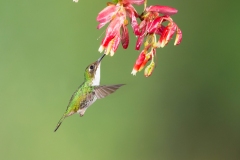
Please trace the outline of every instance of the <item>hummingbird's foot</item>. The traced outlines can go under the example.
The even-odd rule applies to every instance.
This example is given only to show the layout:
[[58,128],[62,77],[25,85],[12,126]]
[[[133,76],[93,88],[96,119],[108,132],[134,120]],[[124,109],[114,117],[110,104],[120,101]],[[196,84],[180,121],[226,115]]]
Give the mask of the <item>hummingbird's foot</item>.
[[86,110],[86,108],[84,108],[77,111],[77,112],[80,116],[81,118],[83,116]]

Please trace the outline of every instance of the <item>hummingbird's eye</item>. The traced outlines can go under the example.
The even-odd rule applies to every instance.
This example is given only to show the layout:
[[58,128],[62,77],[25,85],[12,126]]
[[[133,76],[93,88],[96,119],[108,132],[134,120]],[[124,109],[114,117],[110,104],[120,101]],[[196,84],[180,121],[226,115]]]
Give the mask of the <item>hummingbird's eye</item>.
[[94,67],[92,64],[90,67],[91,70],[95,68]]

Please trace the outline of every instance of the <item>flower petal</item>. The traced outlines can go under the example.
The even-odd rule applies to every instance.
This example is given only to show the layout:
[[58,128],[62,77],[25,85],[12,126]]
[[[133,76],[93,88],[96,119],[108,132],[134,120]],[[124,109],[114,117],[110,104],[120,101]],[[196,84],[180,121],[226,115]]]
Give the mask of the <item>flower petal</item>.
[[145,50],[143,50],[139,55],[135,63],[133,70],[138,71],[139,71],[139,69],[144,61],[146,54],[145,55]]
[[118,16],[114,18],[109,25],[106,30],[106,34],[102,42],[102,45],[105,47],[107,47],[109,42],[120,32],[120,28],[123,24],[124,19],[120,16]]
[[101,46],[103,46],[105,49],[107,47],[109,43],[115,36],[113,35],[106,35],[102,41]]
[[106,22],[99,23],[97,27],[97,29],[99,29],[103,27],[104,25],[108,23],[108,21],[104,21]]
[[135,49],[138,50],[139,50],[143,42],[145,36],[146,26],[143,28],[142,27],[141,34],[140,36],[139,34],[136,44]]
[[179,45],[181,43],[182,39],[182,31],[178,28],[177,27],[177,31],[176,38],[174,44],[175,45]]
[[158,12],[165,15],[172,15],[177,13],[179,11],[177,9],[170,7],[166,6],[154,5],[155,6],[150,6],[146,8],[146,11],[149,12]]
[[144,19],[141,23],[140,21],[139,28],[140,30],[147,25],[147,21]]
[[165,28],[165,26],[161,25],[162,26],[158,28],[155,32],[156,34],[161,35],[162,35],[163,32]]
[[127,10],[128,12],[128,14],[131,20],[131,25],[133,29],[135,35],[139,35],[140,34],[139,29],[138,23],[137,22],[137,18],[134,11],[130,9],[131,10]]
[[173,23],[174,24],[171,24],[166,27],[165,27],[164,31],[163,31],[159,41],[160,43],[160,47],[164,47],[172,37],[176,30],[177,26]]
[[122,28],[121,26],[122,31],[121,34],[121,42],[124,49],[127,49],[128,48],[129,40],[129,36],[128,29],[124,24]]
[[137,72],[133,67],[132,73],[131,71],[131,74],[135,76]]
[[169,31],[166,37],[166,40],[167,42],[171,39],[177,28],[176,24],[174,23],[173,25],[169,27]]
[[111,49],[111,55],[115,53],[119,45],[121,38],[119,34],[115,36],[117,37],[114,38],[114,42]]
[[159,25],[162,25],[158,23],[160,22],[162,18],[160,17],[158,17],[156,18],[152,21],[148,24],[150,24],[147,29],[147,31],[150,35],[151,34],[155,33],[158,28]]
[[97,19],[97,21],[101,23],[105,23],[106,21],[106,23],[110,21],[113,15],[117,13],[116,12],[119,8],[119,6],[111,5],[106,7],[98,14]]
[[130,12],[134,12],[135,17],[138,17],[138,13],[134,7],[132,6],[134,5],[128,4],[126,5],[124,5],[124,6],[127,11],[127,12],[132,13]]
[[150,59],[151,61],[152,55],[152,53],[147,53],[143,62],[139,69],[140,72],[145,66]]
[[125,4],[135,4],[139,5],[143,4],[145,0],[122,0],[122,3]]

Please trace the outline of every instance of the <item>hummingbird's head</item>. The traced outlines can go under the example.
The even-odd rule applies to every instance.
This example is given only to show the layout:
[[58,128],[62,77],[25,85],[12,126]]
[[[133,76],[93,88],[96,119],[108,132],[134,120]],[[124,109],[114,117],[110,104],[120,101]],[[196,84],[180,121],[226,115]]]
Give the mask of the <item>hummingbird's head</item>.
[[92,81],[92,85],[99,85],[100,83],[100,65],[101,61],[105,55],[104,53],[98,60],[88,66],[85,71],[85,80],[89,80]]

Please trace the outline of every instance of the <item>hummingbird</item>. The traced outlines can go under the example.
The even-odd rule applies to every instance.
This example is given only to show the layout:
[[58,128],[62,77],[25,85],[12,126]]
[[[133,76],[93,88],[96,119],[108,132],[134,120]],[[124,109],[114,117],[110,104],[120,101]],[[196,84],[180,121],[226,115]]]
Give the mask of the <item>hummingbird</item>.
[[105,54],[103,54],[98,60],[88,66],[85,70],[84,77],[84,81],[77,89],[73,94],[68,104],[67,108],[65,112],[59,121],[54,131],[55,132],[56,132],[62,123],[65,118],[74,114],[75,113],[77,113],[82,117],[89,106],[90,106],[98,99],[104,98],[105,97],[114,92],[119,88],[125,84],[108,85],[104,85],[100,86],[100,64],[102,59],[104,58]]

